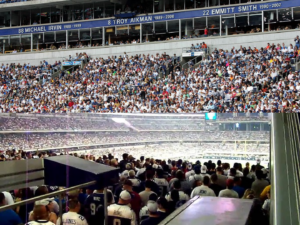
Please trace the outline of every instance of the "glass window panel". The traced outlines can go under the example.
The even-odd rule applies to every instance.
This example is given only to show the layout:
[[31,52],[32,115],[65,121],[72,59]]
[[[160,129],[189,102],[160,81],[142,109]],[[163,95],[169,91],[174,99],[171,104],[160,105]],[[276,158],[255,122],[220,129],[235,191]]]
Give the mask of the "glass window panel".
[[191,35],[193,34],[193,20],[191,19],[187,19],[189,20],[181,20],[181,35],[183,39],[187,38]]
[[276,10],[271,10],[273,11],[264,11],[264,23],[269,24],[278,22],[277,21],[277,17]]
[[248,0],[240,0],[240,3],[247,3],[251,1]]
[[51,23],[56,23],[61,22],[60,19],[61,21],[60,17],[61,19],[61,10],[55,7],[51,7]]
[[236,27],[247,27],[248,25],[248,14],[237,14],[236,17]]
[[119,36],[123,36],[124,38],[124,36],[128,36],[128,26],[118,26],[116,27],[117,31],[117,35]]
[[[34,33],[33,36],[33,48],[34,50],[41,49],[43,44],[43,33]],[[46,34],[48,34],[48,38],[50,34],[51,33],[45,33],[45,43],[47,43],[46,38]],[[52,44],[54,41],[54,32],[51,32],[53,36],[52,40]]]
[[92,38],[93,40],[97,40],[102,39],[102,31],[103,33],[102,28],[92,28]]
[[78,34],[78,30],[69,30],[68,33],[68,41],[71,42],[77,42],[79,39]]
[[249,26],[257,26],[262,24],[262,16],[261,14],[263,13],[250,13],[249,18]]
[[199,18],[194,18],[194,29],[196,30],[200,30],[198,29],[203,30],[204,30],[206,26],[206,17],[203,17]]
[[25,11],[21,11],[21,25],[30,25],[30,10],[23,10]]
[[209,7],[216,6],[220,5],[219,4],[219,0],[208,0],[209,2]]
[[153,0],[144,0],[144,4],[142,4],[140,5],[140,9],[141,13],[153,13]]
[[222,17],[222,29],[224,29],[227,25],[227,28],[231,28],[235,27],[234,20],[234,15],[230,15]]
[[291,8],[287,8],[285,9],[279,9],[278,12],[279,21],[282,22],[290,22],[292,19],[292,12]]
[[0,39],[0,54],[4,54],[6,50],[10,49],[9,48],[9,40],[8,36],[1,36]]
[[115,34],[115,27],[109,27],[105,28],[105,43],[106,41],[105,45],[117,45],[117,38],[118,38]]
[[12,27],[13,26],[20,26],[20,17],[21,19],[20,14],[22,12],[18,11],[12,11],[11,20]]
[[72,11],[73,20],[83,20],[83,5],[74,5]]
[[[48,32],[44,34],[45,44],[54,43],[55,41],[55,33],[53,32]],[[35,38],[38,39],[38,35],[35,35],[34,33],[34,40]]]
[[196,8],[204,8],[205,6],[205,1],[201,0],[196,0]]
[[185,0],[185,8],[188,9],[193,9],[195,6],[195,1],[197,0]]
[[260,32],[262,32],[262,13],[260,12],[254,12],[249,14],[249,27],[247,33]]
[[[220,1],[220,5],[229,5],[229,0],[218,0]],[[236,4],[240,2],[237,0],[231,0],[230,3],[232,4]]]
[[208,27],[209,31],[211,29],[219,29],[220,27],[220,17],[218,16],[216,17],[207,17],[208,21]]
[[[165,9],[168,11],[170,10],[169,9],[168,7],[169,5],[167,6],[163,5],[168,3],[170,1],[175,1],[173,0],[154,0],[154,12],[163,12]],[[173,8],[174,10],[174,6],[173,4]],[[167,10],[167,7],[168,9],[169,10]]]
[[102,3],[95,3],[94,10],[94,17],[95,19],[99,18],[103,18],[104,16],[104,4]]
[[56,43],[61,43],[65,44],[66,42],[66,31],[57,31],[56,34]]
[[103,28],[92,28],[92,45],[93,47],[97,46],[101,46],[102,44],[102,40]]
[[166,23],[165,21],[163,22],[156,22],[155,25],[155,34],[165,34],[166,32]]
[[10,25],[10,12],[1,12],[0,15],[0,27],[9,27]]
[[218,16],[216,17],[207,17],[208,23],[208,35],[218,36],[220,32],[220,17]]
[[91,37],[90,36],[90,29],[84,29],[80,30],[80,40],[83,41],[90,41]]
[[146,24],[142,24],[142,30],[143,42],[145,42],[152,41],[153,39],[153,23],[144,23]]
[[63,9],[63,20],[64,22],[68,21],[72,21],[72,9],[71,11],[72,6],[64,6]]
[[299,21],[300,19],[300,7],[295,7],[294,9],[293,7],[294,20]]
[[40,13],[41,21],[42,24],[49,23],[50,23],[50,19],[51,17],[50,12],[51,14],[51,8],[42,8]]
[[183,10],[184,8],[184,0],[175,0],[175,9],[178,10]]
[[140,29],[141,29],[140,25],[130,25],[129,28],[129,34],[130,38],[134,40],[138,43],[140,43]]
[[109,2],[105,2],[105,17],[113,17],[114,15],[114,3]]
[[31,35],[21,35],[20,51],[21,52],[25,52],[26,49],[27,51],[31,49]]
[[168,21],[168,32],[170,33],[175,32],[179,32],[179,21],[177,20],[173,21]]
[[10,36],[10,50],[15,50],[19,52],[20,50],[20,35],[12,35],[14,36]]
[[84,4],[84,20],[88,20],[93,19],[93,4]]
[[37,9],[32,9],[31,12],[31,24],[34,25],[39,24],[41,19],[40,18],[40,14],[41,16],[40,11],[41,9],[39,8]]

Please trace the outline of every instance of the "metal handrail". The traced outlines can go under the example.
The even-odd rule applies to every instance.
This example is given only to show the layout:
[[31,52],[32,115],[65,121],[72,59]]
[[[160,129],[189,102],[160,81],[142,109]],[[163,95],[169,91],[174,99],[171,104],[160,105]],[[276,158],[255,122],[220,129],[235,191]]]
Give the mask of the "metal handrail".
[[47,198],[53,197],[55,196],[59,196],[59,195],[69,191],[72,191],[78,189],[96,184],[96,181],[92,181],[90,182],[89,182],[72,187],[50,193],[40,196],[35,197],[25,200],[17,202],[11,205],[8,205],[0,207],[0,212],[5,210],[12,209],[16,208],[16,207],[24,205],[28,203],[30,203]]

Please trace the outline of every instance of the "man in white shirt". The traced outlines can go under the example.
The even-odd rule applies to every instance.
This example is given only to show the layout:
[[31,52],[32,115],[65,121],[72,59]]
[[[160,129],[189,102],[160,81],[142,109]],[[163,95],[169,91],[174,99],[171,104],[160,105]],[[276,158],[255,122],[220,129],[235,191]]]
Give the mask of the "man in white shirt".
[[[62,217],[62,224],[65,225],[70,225],[68,224],[77,225],[88,225],[87,221],[84,216],[83,216],[77,213],[80,211],[81,207],[80,203],[77,197],[72,197],[74,198],[69,198],[68,203],[67,202],[69,210],[68,212],[63,214]],[[60,217],[57,221],[56,225],[60,225],[61,223],[61,219]]]
[[236,191],[232,190],[232,189],[234,185],[234,181],[232,179],[228,179],[227,182],[227,189],[223,190],[219,192],[219,196],[218,197],[234,198],[239,198],[238,193]]
[[210,178],[207,176],[206,175],[203,179],[203,183],[202,185],[195,188],[193,190],[191,194],[191,198],[192,198],[198,195],[203,196],[207,196],[216,197],[215,193],[210,187],[209,189]]
[[129,205],[131,200],[131,196],[129,192],[125,190],[120,193],[119,200],[117,204],[113,204],[107,207],[108,219],[108,224],[137,225],[136,217],[134,212],[130,207]]

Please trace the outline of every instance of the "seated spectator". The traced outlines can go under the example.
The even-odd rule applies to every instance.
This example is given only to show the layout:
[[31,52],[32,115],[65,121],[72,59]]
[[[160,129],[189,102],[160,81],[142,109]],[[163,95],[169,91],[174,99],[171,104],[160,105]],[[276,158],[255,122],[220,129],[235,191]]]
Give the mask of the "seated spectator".
[[232,179],[228,179],[227,182],[227,188],[224,190],[220,191],[218,198],[219,197],[234,198],[239,198],[239,196],[237,192],[233,190],[234,185],[234,181]]
[[189,200],[189,196],[182,191],[181,188],[181,182],[179,180],[175,180],[177,181],[174,181],[173,186],[173,191],[169,192],[165,197],[170,203],[170,201],[174,201],[177,199],[172,199],[172,193],[174,193],[174,197],[176,192],[178,195],[178,201],[187,201]]
[[203,184],[202,185],[197,187],[193,190],[191,194],[191,198],[192,198],[198,195],[203,196],[209,196],[216,197],[215,191],[210,188],[209,189],[210,182],[210,178],[208,176],[204,176],[203,180]]
[[149,199],[146,205],[141,208],[139,214],[140,221],[141,221],[149,217],[149,213],[148,206],[147,206],[149,202],[156,202],[157,200],[157,195],[155,194],[151,194],[149,197]]

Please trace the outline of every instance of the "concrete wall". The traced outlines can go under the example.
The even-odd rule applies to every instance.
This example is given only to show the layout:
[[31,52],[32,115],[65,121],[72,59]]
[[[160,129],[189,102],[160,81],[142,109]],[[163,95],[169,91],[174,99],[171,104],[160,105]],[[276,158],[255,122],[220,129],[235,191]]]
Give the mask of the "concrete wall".
[[233,46],[237,48],[241,45],[246,47],[250,46],[259,48],[264,47],[269,43],[281,44],[284,43],[287,45],[292,44],[294,45],[294,38],[298,35],[300,35],[300,30],[289,30],[291,31],[271,32],[252,34],[233,35],[231,36],[214,37],[191,39],[176,41],[167,41],[137,44],[133,45],[113,46],[93,48],[74,49],[39,52],[11,54],[0,55],[0,63],[30,63],[33,65],[37,65],[40,61],[46,59],[49,63],[53,63],[57,60],[62,60],[70,55],[75,55],[75,53],[86,52],[89,56],[96,57],[105,57],[114,55],[121,56],[125,52],[130,55],[139,54],[149,54],[164,53],[181,55],[182,51],[182,48],[189,47],[193,44],[199,43],[205,41],[210,48],[210,49],[219,48],[230,50]]

